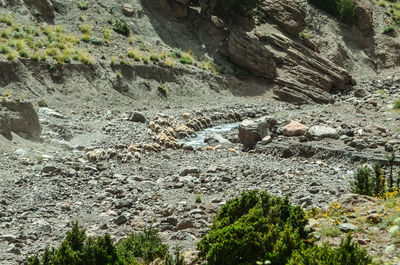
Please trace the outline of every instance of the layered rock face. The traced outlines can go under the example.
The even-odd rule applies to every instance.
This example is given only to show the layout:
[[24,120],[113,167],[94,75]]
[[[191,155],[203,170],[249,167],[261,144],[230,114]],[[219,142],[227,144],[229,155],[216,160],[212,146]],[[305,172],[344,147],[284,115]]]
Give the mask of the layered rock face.
[[[277,84],[274,94],[282,100],[297,104],[320,103],[332,103],[334,100],[331,94],[333,89],[343,89],[350,88],[355,82],[349,72],[334,63],[319,53],[318,47],[308,38],[306,33],[299,35],[306,27],[306,14],[297,3],[289,0],[269,0],[263,2],[257,10],[262,17],[262,23],[252,23],[242,17],[225,19],[232,22],[223,24],[227,27],[223,29],[229,34],[226,40],[226,50],[221,50],[221,54],[225,51],[231,62],[256,76],[264,78]],[[360,26],[360,31],[367,33],[371,19],[365,18],[356,20]],[[162,0],[166,2],[189,6],[188,1]],[[360,6],[357,10],[358,14],[367,12]]]
[[271,0],[264,2],[261,10],[269,20],[267,23],[247,29],[239,28],[232,29],[229,39],[229,53],[233,62],[254,74],[274,81],[279,87],[274,90],[274,94],[283,100],[298,104],[315,103],[330,103],[334,101],[330,93],[333,88],[343,89],[347,85],[354,85],[355,82],[346,70],[338,66],[318,53],[317,47],[306,37],[302,39],[298,35],[306,28],[305,14],[297,4],[290,1]]

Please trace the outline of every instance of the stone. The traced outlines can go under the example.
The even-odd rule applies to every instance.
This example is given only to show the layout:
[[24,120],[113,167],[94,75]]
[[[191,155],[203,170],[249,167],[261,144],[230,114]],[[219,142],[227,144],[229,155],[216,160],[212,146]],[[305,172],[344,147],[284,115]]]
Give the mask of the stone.
[[122,7],[122,11],[124,15],[128,17],[132,17],[134,14],[134,10],[133,6],[127,3],[124,3]]
[[262,139],[260,143],[261,145],[265,145],[272,142],[272,137],[268,135],[266,136]]
[[218,144],[225,145],[230,145],[231,143],[230,141],[226,139],[221,135],[216,133],[211,133],[213,134],[207,134],[205,137],[204,142],[210,145]]
[[51,174],[57,171],[58,169],[58,168],[52,165],[46,165],[42,167],[41,172],[42,173],[47,174]]
[[65,119],[65,117],[61,114],[49,108],[45,107],[41,107],[40,109],[39,107],[38,114],[40,116],[44,116],[53,117],[61,119]]
[[128,220],[127,216],[123,214],[119,216],[114,220],[115,225],[116,224],[119,225],[121,225],[127,222]]
[[307,131],[306,136],[311,139],[318,140],[320,140],[326,138],[330,138],[337,139],[338,137],[338,135],[336,129],[327,126],[323,126],[317,125],[315,126],[313,126]]
[[143,123],[147,122],[145,117],[142,113],[138,112],[133,112],[129,114],[128,121]]
[[200,170],[196,167],[190,167],[183,169],[180,174],[180,176],[187,176],[189,174],[196,174],[200,173]]
[[285,136],[300,136],[304,135],[309,128],[303,124],[300,123],[295,121],[291,121],[290,123],[283,127],[282,134]]
[[188,219],[185,219],[181,221],[177,224],[176,229],[176,231],[192,228],[196,228],[195,227],[192,221]]
[[371,4],[367,2],[361,1],[355,1],[356,8],[355,13],[355,23],[356,25],[363,34],[365,36],[369,34],[373,27],[373,13]]
[[8,241],[9,242],[13,243],[17,241],[17,237],[14,235],[8,234],[4,234],[6,235],[0,235],[0,240]]
[[35,222],[34,221],[33,225],[38,231],[46,233],[50,233],[52,230],[52,229],[51,225],[47,222],[43,220],[39,220]]
[[266,136],[267,136],[271,129],[275,127],[277,123],[276,119],[272,117],[264,117],[257,120],[243,120],[239,126],[239,132],[238,136],[240,141],[245,147],[252,148],[256,145],[258,141],[262,140]]
[[356,230],[357,228],[356,226],[350,223],[341,223],[339,227],[339,228],[341,231],[346,233],[352,231]]
[[364,89],[360,88],[357,89],[353,92],[355,97],[362,98],[367,97],[369,94],[369,92]]
[[21,251],[16,246],[12,245],[11,247],[7,249],[8,254],[9,253],[12,253],[18,255],[22,254],[21,253]]

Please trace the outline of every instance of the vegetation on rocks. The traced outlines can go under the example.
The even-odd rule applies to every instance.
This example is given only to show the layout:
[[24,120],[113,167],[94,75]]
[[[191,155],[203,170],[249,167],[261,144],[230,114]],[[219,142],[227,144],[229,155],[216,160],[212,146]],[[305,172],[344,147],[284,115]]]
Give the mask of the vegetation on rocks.
[[333,249],[327,245],[317,246],[311,232],[306,227],[308,223],[305,213],[300,207],[291,205],[288,199],[270,196],[267,192],[250,191],[235,199],[228,202],[218,213],[209,232],[198,244],[201,256],[207,260],[207,264],[253,264],[257,262],[269,264],[369,264],[371,259],[364,250],[359,247],[357,243],[351,242],[350,236],[340,244],[339,248]]
[[164,265],[184,265],[183,256],[177,250],[174,255],[169,254],[169,247],[165,244],[163,244],[156,229],[149,228],[140,233],[133,233],[119,243],[115,245],[108,234],[94,238],[87,236],[84,229],[80,228],[77,222],[73,222],[71,230],[67,234],[64,240],[58,248],[46,248],[42,256],[36,255],[28,258],[28,264],[33,265],[112,265],[143,264],[138,260],[143,260],[146,265],[157,259],[164,260]]
[[350,23],[354,22],[356,9],[355,2],[354,0],[309,0],[311,4],[312,4],[339,18],[341,20],[345,22]]

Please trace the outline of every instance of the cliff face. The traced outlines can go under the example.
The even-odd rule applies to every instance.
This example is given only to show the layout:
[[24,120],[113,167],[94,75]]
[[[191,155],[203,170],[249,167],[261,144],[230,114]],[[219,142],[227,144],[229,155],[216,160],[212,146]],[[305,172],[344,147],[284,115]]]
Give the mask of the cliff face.
[[[367,1],[357,1],[356,21],[352,26],[341,23],[334,18],[311,6],[305,0],[289,1],[266,0],[252,16],[245,12],[228,11],[218,6],[210,16],[199,21],[199,8],[183,0],[116,1],[100,0],[91,2],[85,7],[59,0],[1,0],[4,16],[11,14],[14,18],[14,25],[30,25],[43,30],[37,37],[38,41],[45,36],[45,28],[49,25],[63,25],[63,34],[75,36],[80,42],[68,48],[86,52],[90,65],[85,67],[77,66],[85,63],[85,59],[58,63],[56,55],[39,64],[30,61],[37,52],[36,48],[28,49],[28,56],[19,56],[15,62],[10,62],[10,69],[18,69],[9,74],[19,77],[12,81],[3,80],[3,89],[16,89],[18,93],[25,90],[33,97],[50,97],[48,91],[57,89],[70,91],[76,85],[70,76],[80,75],[80,69],[85,69],[85,76],[90,76],[92,80],[77,86],[90,93],[90,85],[115,88],[117,94],[112,93],[111,98],[128,96],[132,100],[145,98],[149,101],[158,101],[158,87],[165,83],[172,88],[170,101],[177,96],[201,97],[205,92],[211,94],[224,92],[233,93],[244,86],[251,87],[247,95],[258,94],[260,90],[269,91],[272,85],[275,96],[282,100],[298,104],[313,103],[333,103],[332,91],[346,91],[356,84],[356,79],[364,75],[370,76],[380,69],[396,66],[398,62],[397,56],[388,51],[390,47],[397,47],[397,39],[377,32],[373,27],[373,22],[379,26],[382,20],[376,8]],[[130,30],[130,38],[113,31],[116,21],[124,21]],[[41,45],[38,52],[49,54],[49,47]],[[2,23],[0,27],[12,33],[12,27]],[[143,87],[155,93],[145,93],[137,87]],[[187,58],[180,58],[185,51],[190,51]],[[89,32],[83,32],[82,26],[88,26]],[[3,61],[7,61],[7,55],[0,56]],[[115,78],[122,72],[122,80]],[[59,53],[63,54],[64,50],[60,48]],[[0,43],[7,44],[3,38]],[[17,89],[15,82],[20,84]]]

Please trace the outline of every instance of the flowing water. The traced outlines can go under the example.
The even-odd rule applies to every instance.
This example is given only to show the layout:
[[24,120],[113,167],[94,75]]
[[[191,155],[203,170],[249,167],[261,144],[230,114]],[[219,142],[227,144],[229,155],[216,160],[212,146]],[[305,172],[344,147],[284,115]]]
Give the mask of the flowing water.
[[227,124],[223,124],[208,128],[204,130],[196,132],[196,135],[193,136],[189,138],[182,139],[178,139],[179,144],[184,144],[195,147],[203,147],[208,145],[204,142],[206,135],[211,134],[220,134],[226,132],[227,132],[233,129],[238,128],[239,123],[229,123]]

